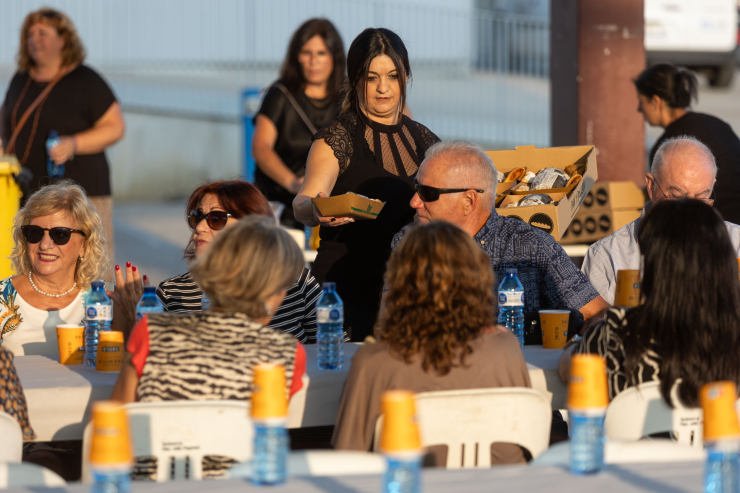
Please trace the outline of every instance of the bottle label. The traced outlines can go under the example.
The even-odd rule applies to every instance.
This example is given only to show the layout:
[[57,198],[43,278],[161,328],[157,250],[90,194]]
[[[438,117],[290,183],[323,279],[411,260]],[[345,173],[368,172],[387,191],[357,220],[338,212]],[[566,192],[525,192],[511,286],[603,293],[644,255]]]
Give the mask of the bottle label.
[[499,292],[499,306],[524,306],[524,291],[508,291],[506,292]]
[[86,309],[86,321],[112,321],[112,313],[111,306],[107,305],[96,305],[94,306],[88,306]]
[[316,317],[317,323],[344,323],[343,314],[343,310],[336,308],[332,308],[316,307]]

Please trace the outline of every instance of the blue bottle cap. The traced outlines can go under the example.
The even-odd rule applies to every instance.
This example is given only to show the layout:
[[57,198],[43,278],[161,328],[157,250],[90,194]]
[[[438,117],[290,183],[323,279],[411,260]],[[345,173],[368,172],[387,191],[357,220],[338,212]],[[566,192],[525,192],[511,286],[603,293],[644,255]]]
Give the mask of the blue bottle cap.
[[506,268],[505,270],[505,274],[510,275],[508,274],[512,274],[516,275],[517,273],[517,268]]
[[323,290],[331,290],[331,291],[335,290],[335,283],[333,282],[323,282],[322,285]]
[[156,286],[144,286],[143,288],[143,292],[146,294],[155,294],[156,292]]
[[94,289],[103,289],[104,287],[104,281],[94,281],[91,283],[91,287]]

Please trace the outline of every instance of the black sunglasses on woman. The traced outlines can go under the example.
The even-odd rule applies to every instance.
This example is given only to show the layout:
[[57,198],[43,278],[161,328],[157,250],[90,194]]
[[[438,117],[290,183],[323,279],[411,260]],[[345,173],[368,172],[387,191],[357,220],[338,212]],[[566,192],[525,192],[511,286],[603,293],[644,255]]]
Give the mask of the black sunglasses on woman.
[[45,231],[48,231],[51,239],[55,245],[62,246],[69,242],[72,233],[78,233],[84,237],[85,233],[82,231],[70,228],[63,227],[45,228],[35,225],[25,225],[20,227],[27,242],[31,244],[39,243],[43,238]]
[[216,231],[224,228],[229,217],[233,217],[232,215],[224,211],[212,211],[206,214],[197,209],[193,209],[188,212],[187,218],[188,224],[191,230],[195,231],[199,223],[204,219],[205,219],[209,228]]

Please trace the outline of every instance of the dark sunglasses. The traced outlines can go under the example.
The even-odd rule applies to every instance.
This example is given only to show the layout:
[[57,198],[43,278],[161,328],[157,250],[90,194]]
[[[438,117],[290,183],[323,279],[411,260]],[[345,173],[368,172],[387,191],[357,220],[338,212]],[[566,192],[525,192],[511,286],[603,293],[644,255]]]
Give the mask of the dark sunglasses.
[[224,211],[212,211],[206,214],[196,208],[188,212],[187,220],[190,228],[194,231],[200,222],[205,219],[210,229],[215,230],[220,230],[224,228],[229,217],[233,217],[232,215]]
[[31,244],[39,243],[43,238],[45,230],[49,232],[49,235],[54,244],[61,246],[66,244],[69,242],[72,233],[78,233],[84,237],[85,233],[82,231],[64,227],[45,228],[35,225],[25,225],[20,227],[27,242]]
[[415,178],[414,183],[416,191],[422,201],[427,202],[433,202],[438,200],[441,194],[457,193],[469,190],[473,190],[479,193],[484,193],[484,190],[471,188],[455,189],[437,188],[419,184]]

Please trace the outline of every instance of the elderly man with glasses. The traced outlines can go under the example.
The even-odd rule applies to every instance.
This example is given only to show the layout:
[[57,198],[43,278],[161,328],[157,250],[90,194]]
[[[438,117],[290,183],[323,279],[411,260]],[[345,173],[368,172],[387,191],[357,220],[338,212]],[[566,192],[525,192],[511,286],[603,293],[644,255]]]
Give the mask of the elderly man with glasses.
[[[435,144],[428,149],[416,177],[416,193],[409,204],[416,210],[421,223],[437,220],[443,220],[455,224],[471,235],[483,251],[488,255],[497,279],[503,279],[506,268],[516,268],[525,292],[525,314],[548,308],[567,308],[580,311],[587,321],[608,306],[551,235],[520,220],[497,215],[494,206],[497,183],[497,172],[493,162],[480,148],[467,142],[452,141]],[[392,247],[399,245],[409,225],[393,237]]]
[[[640,269],[640,252],[637,240],[637,232],[639,223],[654,202],[687,198],[700,200],[710,205],[714,203],[713,189],[716,179],[717,169],[714,157],[709,148],[695,138],[687,136],[680,136],[664,141],[655,154],[650,173],[646,174],[646,183],[648,194],[651,200],[645,205],[640,218],[621,228],[611,235],[593,244],[589,249],[585,257],[582,269],[593,285],[607,302],[613,303],[615,292],[617,271],[625,269]],[[740,256],[740,227],[732,223],[725,222],[734,247]]]

